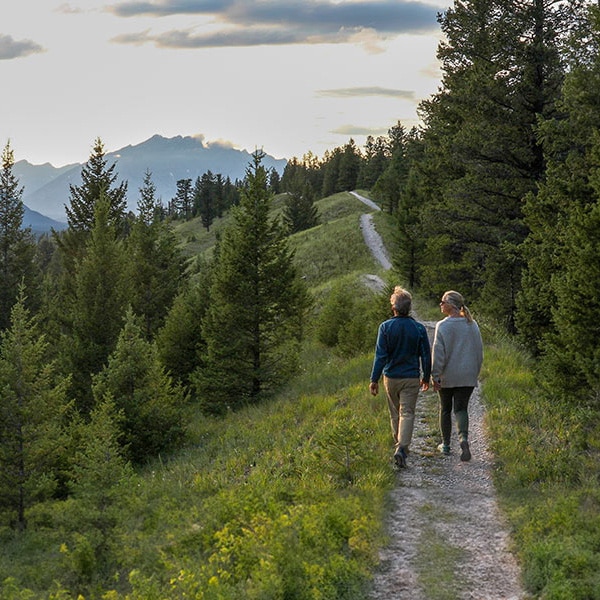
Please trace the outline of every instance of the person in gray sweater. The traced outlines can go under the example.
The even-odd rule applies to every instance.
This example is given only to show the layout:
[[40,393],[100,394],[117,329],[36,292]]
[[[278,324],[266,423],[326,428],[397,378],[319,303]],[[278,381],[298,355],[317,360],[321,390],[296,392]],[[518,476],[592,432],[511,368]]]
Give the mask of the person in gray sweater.
[[477,383],[483,360],[483,345],[480,331],[477,323],[473,318],[460,293],[451,290],[444,293],[439,307],[445,318],[436,324],[432,352],[432,378],[434,390],[438,392],[440,401],[439,422],[443,442],[438,448],[446,455],[450,454],[452,427],[452,411],[455,416],[462,461],[469,461],[471,457],[468,436],[469,423],[468,402]]

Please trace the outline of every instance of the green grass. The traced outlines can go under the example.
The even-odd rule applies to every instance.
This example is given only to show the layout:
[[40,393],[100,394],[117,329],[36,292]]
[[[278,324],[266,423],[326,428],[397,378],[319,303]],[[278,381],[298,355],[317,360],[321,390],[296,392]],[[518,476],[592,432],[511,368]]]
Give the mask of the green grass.
[[488,411],[487,418],[494,453],[497,459],[496,482],[502,504],[512,525],[515,548],[521,560],[525,585],[533,597],[548,600],[579,600],[600,598],[600,494],[598,485],[600,474],[600,440],[597,409],[577,399],[560,399],[544,391],[536,376],[534,362],[527,354],[505,339],[491,340],[486,346],[483,379],[483,394]]
[[[190,411],[188,445],[178,453],[158,459],[117,489],[115,504],[92,516],[76,500],[43,503],[28,511],[29,527],[24,533],[0,528],[0,600],[83,598],[113,600],[162,600],[170,598],[229,599],[363,600],[384,538],[387,492],[397,483],[388,462],[389,432],[385,403],[367,392],[371,353],[343,358],[308,337],[304,347],[301,373],[270,400],[218,419]],[[495,478],[502,506],[508,516],[527,588],[534,598],[549,600],[586,600],[600,598],[600,431],[596,407],[543,394],[530,356],[483,324],[486,348],[483,378],[483,393],[492,447],[496,457]],[[299,267],[319,303],[334,284],[347,286],[349,295],[364,294],[359,282],[361,273],[381,273],[364,247],[357,220],[366,207],[346,193],[319,201],[320,226],[292,237]],[[457,597],[460,585],[452,566],[461,560],[461,549],[444,547],[433,530],[425,529],[417,545],[423,567],[418,574],[431,600]],[[205,232],[197,220],[176,226],[189,256],[210,253],[217,230],[225,225],[227,217]],[[394,223],[387,215],[374,212],[375,225],[387,244],[394,244]],[[414,298],[420,319],[439,319],[438,306]],[[431,393],[427,418],[433,431],[436,411],[435,396]],[[280,198],[273,211],[282,210]],[[436,437],[431,435],[432,454]]]

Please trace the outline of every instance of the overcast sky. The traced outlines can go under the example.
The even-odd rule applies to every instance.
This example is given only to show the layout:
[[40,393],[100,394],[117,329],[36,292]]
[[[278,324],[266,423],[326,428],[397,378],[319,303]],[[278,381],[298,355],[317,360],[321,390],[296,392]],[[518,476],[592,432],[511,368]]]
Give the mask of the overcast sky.
[[450,4],[437,0],[74,0],[3,0],[0,7],[0,143],[3,148],[9,139],[16,160],[25,159],[34,164],[49,162],[56,166],[88,160],[95,138],[101,137],[108,152],[141,142],[153,136],[201,136],[206,144],[225,143],[251,152],[257,147],[278,158],[300,157],[309,150],[319,156],[353,138],[361,148],[367,135],[384,135],[399,119],[407,128],[417,123],[416,104],[436,91],[441,77],[435,56],[440,34],[436,14]]

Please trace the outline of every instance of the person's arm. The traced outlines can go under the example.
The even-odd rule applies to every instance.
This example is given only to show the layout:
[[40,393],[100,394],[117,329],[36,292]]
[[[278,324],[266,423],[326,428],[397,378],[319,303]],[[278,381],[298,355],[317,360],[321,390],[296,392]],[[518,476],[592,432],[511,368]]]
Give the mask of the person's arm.
[[388,354],[385,342],[385,336],[383,324],[379,326],[376,344],[375,353],[370,379],[369,391],[373,396],[377,395],[379,390],[379,380],[383,371],[383,369],[387,361]]
[[432,353],[431,377],[433,382],[434,391],[439,391],[441,388],[441,377],[444,369],[446,358],[445,346],[442,332],[440,330],[440,322],[436,324]]
[[421,391],[427,391],[429,388],[429,383],[431,375],[431,349],[426,328],[422,326],[421,331],[421,339],[419,347],[420,349],[420,361],[422,374],[421,383]]

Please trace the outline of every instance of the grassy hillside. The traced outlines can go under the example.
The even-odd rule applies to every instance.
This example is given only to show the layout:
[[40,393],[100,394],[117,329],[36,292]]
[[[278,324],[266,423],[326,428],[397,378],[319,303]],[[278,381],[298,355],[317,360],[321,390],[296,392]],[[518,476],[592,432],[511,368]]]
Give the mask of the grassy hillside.
[[[214,419],[190,410],[188,445],[177,454],[161,458],[111,492],[111,503],[92,507],[69,501],[42,504],[30,511],[28,529],[20,534],[0,529],[0,600],[34,598],[54,599],[161,600],[173,598],[216,599],[364,600],[384,537],[387,492],[397,483],[389,461],[390,441],[387,411],[382,396],[373,398],[366,392],[378,314],[358,313],[358,320],[367,322],[366,349],[351,356],[329,349],[310,335],[305,342],[301,373],[269,402]],[[563,407],[539,406],[530,360],[483,323],[486,340],[485,400],[489,407],[488,423],[498,459],[497,481],[518,542],[528,588],[539,598],[560,599],[599,598],[598,567],[599,511],[597,437],[589,434],[594,422],[585,406],[575,414]],[[321,225],[293,237],[297,263],[315,298],[315,316],[337,287],[347,299],[357,297],[377,307],[378,300],[360,279],[365,272],[386,276],[366,251],[357,222],[366,207],[347,193],[319,201]],[[177,226],[189,255],[211,252],[217,230],[227,223],[225,218],[206,233],[196,221]],[[393,226],[388,216],[377,213],[374,220],[389,249],[394,243]],[[436,435],[435,410],[431,411],[428,435]],[[427,316],[435,314],[433,306],[419,302]]]

